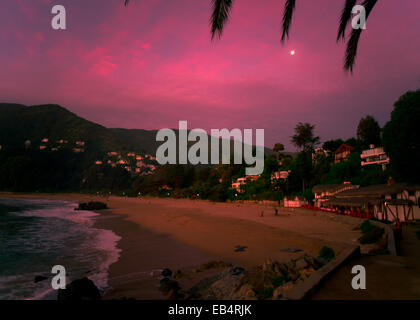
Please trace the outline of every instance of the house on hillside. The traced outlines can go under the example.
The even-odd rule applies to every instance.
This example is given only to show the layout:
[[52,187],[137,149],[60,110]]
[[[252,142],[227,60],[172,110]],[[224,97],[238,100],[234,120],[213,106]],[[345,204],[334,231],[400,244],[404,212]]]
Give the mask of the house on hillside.
[[289,170],[287,171],[280,171],[272,172],[271,177],[271,181],[272,183],[279,180],[286,180],[288,177],[291,171]]
[[47,138],[45,138],[40,141],[43,143],[48,143],[49,139]]
[[329,200],[323,203],[324,206],[336,209],[342,212],[348,211],[357,212],[364,212],[380,220],[387,220],[394,221],[398,218],[401,221],[406,221],[420,219],[420,185],[410,185],[403,183],[392,183],[375,185],[344,191],[336,194]]
[[96,163],[94,164],[98,165],[102,165],[104,163],[102,161],[98,160],[94,162]]
[[283,200],[284,204],[284,207],[291,207],[293,208],[300,207],[303,205],[307,205],[308,203],[308,201],[302,196],[285,196]]
[[349,182],[345,182],[342,184],[335,184],[321,185],[317,185],[312,188],[312,191],[314,195],[314,203],[316,207],[322,207],[324,202],[328,200],[337,193],[342,192],[348,190],[357,189],[360,187],[357,185],[353,185]]
[[338,148],[334,153],[334,163],[338,163],[344,161],[346,161],[348,156],[354,149],[355,148],[347,144],[341,144]]
[[76,141],[76,145],[79,146],[84,146],[85,144],[85,142],[83,141]]
[[318,156],[316,155],[323,155],[328,156],[330,153],[331,152],[324,149],[321,147],[315,149],[314,150],[312,154],[312,160],[316,160],[314,159]]
[[249,182],[251,182],[256,180],[261,176],[259,175],[247,175],[249,176],[241,177],[232,182],[232,186],[231,184],[232,189],[234,189],[238,192],[241,192],[241,186]]
[[390,160],[389,158],[384,151],[383,147],[375,147],[374,145],[370,145],[370,148],[367,150],[363,150],[360,156],[361,158],[361,166],[372,165],[377,164],[375,165],[380,165],[382,166],[382,170],[385,170],[387,165],[389,164]]

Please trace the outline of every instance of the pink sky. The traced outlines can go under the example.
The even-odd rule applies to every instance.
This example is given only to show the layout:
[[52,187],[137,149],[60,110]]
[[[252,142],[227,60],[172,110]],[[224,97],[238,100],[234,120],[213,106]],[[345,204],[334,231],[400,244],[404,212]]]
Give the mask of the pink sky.
[[[420,88],[420,0],[390,1],[380,0],[369,18],[366,31],[362,34],[354,76],[347,75],[342,68],[345,45],[335,43],[339,15],[345,0],[298,1],[289,41],[283,47],[280,42],[280,25],[284,1],[274,0],[257,1],[245,0],[235,1],[231,18],[220,41],[211,42],[209,30],[210,0],[132,0],[128,7],[124,7],[121,0],[63,0],[58,2],[67,8],[67,31],[56,31],[51,28],[51,8],[57,1],[41,0],[3,0],[0,15],[0,101],[29,104],[57,103],[85,118],[109,127],[156,129],[167,127],[177,127],[179,120],[187,120],[190,128],[265,128],[265,144],[270,147],[276,142],[283,142],[291,150],[290,137],[297,122],[309,122],[316,125],[316,133],[323,140],[355,136],[357,124],[361,117],[371,114],[383,125],[389,119],[393,103],[405,91]],[[293,56],[289,55],[292,49],[297,53]]]

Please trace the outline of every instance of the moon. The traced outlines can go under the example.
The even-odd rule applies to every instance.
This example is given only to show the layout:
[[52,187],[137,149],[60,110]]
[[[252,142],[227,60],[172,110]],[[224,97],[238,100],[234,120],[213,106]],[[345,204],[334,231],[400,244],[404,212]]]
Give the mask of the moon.
[[291,56],[295,55],[295,50],[291,50],[290,53],[290,55],[293,55]]

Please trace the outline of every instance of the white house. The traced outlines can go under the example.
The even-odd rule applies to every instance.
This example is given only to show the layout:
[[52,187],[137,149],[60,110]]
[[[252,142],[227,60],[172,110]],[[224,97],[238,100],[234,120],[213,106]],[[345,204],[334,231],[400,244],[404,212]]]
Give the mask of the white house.
[[256,180],[261,176],[259,175],[249,175],[245,177],[241,177],[232,182],[232,189],[235,189],[237,192],[241,192],[241,186],[249,182],[251,182]]
[[291,171],[289,170],[287,171],[277,171],[272,173],[271,176],[271,182],[273,182],[279,180],[286,180],[288,177]]
[[349,190],[338,193],[323,204],[326,206],[343,210],[366,212],[378,219],[383,220],[395,221],[397,218],[401,221],[406,221],[420,219],[420,209],[419,205],[420,197],[420,185],[410,185],[403,183],[393,183],[389,180],[388,184],[374,185],[353,190]]
[[303,205],[308,204],[308,201],[302,196],[285,196],[283,200],[284,202],[284,207],[292,207],[297,208],[295,207],[300,207]]
[[362,166],[371,165],[378,164],[376,165],[381,165],[383,170],[387,169],[386,168],[386,165],[389,164],[390,160],[389,158],[384,151],[383,147],[375,147],[374,145],[370,145],[370,149],[366,150],[363,150],[360,156],[361,158],[361,164]]

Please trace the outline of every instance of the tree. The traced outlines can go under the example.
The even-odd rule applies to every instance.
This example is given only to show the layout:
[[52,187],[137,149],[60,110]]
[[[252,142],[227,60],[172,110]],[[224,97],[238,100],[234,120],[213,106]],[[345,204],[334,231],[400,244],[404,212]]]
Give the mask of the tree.
[[[229,18],[233,3],[233,0],[212,0],[212,6],[213,8],[210,20],[211,30],[211,36],[213,40],[217,34],[220,39],[224,27]],[[348,39],[345,55],[344,68],[345,71],[352,72],[355,62],[359,40],[363,29],[359,28],[360,29],[352,29],[350,36]],[[356,4],[356,0],[346,0],[341,15],[337,36],[337,43],[341,40],[345,41],[345,36],[346,30],[352,18],[352,9]],[[296,0],[286,0],[283,15],[281,41],[283,42],[289,38],[289,33],[292,20],[296,5]],[[372,11],[378,0],[364,0],[362,3],[366,12],[366,21]],[[128,0],[125,0],[127,5]]]
[[377,121],[373,117],[368,115],[360,120],[359,124],[357,128],[357,137],[361,144],[362,148],[367,148],[371,144],[376,146],[381,145],[381,139],[380,135],[381,131],[380,127]]
[[319,142],[320,138],[318,136],[314,137],[314,133],[313,133],[315,126],[308,123],[301,123],[299,122],[296,126],[294,130],[295,130],[295,135],[291,137],[291,142],[296,146],[304,151],[313,150],[314,146],[316,146]]
[[336,140],[331,140],[325,141],[323,145],[322,146],[323,149],[331,152],[335,152],[342,143],[343,145],[344,141],[341,139],[334,139]]
[[284,150],[284,145],[280,143],[276,143],[273,148],[273,152],[275,152],[277,157],[277,161],[279,161],[280,157],[280,152]]
[[401,96],[398,101],[394,104],[394,109],[391,114],[391,120],[385,126],[383,130],[383,144],[385,151],[390,158],[390,164],[393,176],[397,179],[408,182],[420,183],[420,132],[419,128],[420,122],[420,90],[416,91],[410,91]]

